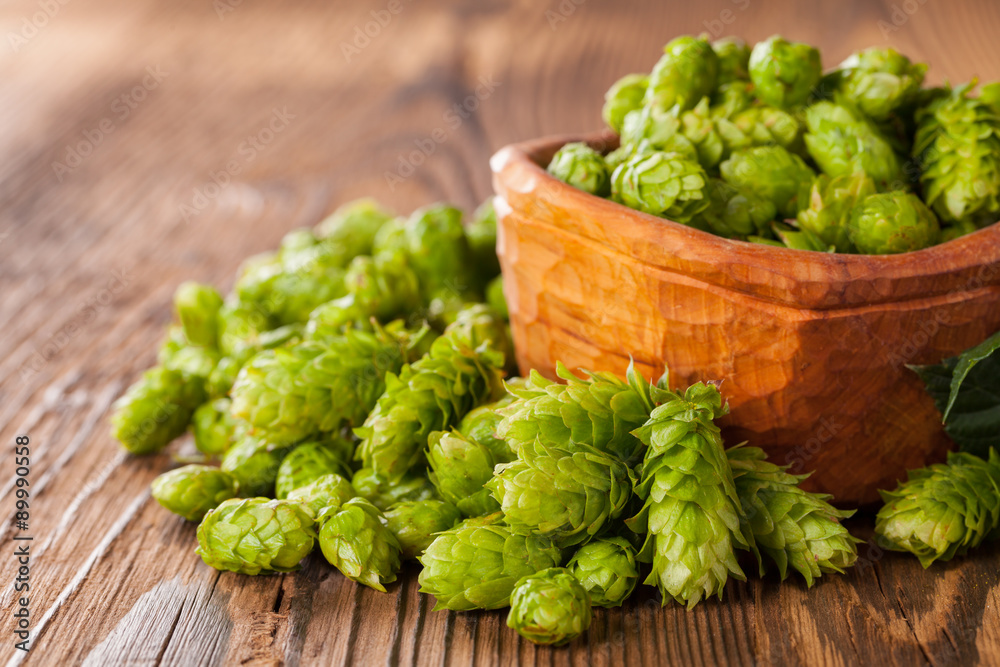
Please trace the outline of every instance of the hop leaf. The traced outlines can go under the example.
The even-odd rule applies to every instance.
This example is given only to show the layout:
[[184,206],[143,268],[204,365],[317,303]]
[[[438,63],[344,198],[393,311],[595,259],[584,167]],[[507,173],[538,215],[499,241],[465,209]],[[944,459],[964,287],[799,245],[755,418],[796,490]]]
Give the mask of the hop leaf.
[[817,177],[811,189],[807,207],[799,211],[797,218],[799,227],[816,235],[827,245],[833,245],[838,252],[848,253],[856,251],[848,236],[848,225],[852,209],[870,195],[875,194],[875,185],[868,176],[862,173],[848,175],[831,178],[823,173]]
[[571,450],[576,444],[589,445],[631,464],[641,456],[642,443],[630,433],[648,420],[653,405],[648,382],[630,365],[626,382],[609,373],[587,373],[587,379],[580,379],[561,364],[557,364],[557,374],[566,384],[560,384],[547,380],[533,370],[527,384],[521,389],[513,388],[512,393],[520,399],[497,411],[504,418],[496,427],[498,437],[515,451],[525,446],[531,447],[536,439]]
[[201,405],[194,411],[191,422],[191,428],[194,438],[195,445],[199,451],[209,456],[214,456],[222,454],[229,448],[235,438],[236,421],[230,414],[230,400],[226,398],[220,398]]
[[271,441],[247,434],[242,434],[233,445],[224,455],[221,461],[221,469],[229,473],[238,481],[241,495],[245,497],[270,496],[274,495],[275,484],[280,464],[291,448],[287,446],[278,445]]
[[607,125],[617,133],[621,134],[624,120],[626,114],[643,106],[643,100],[648,86],[649,76],[642,74],[629,74],[615,82],[605,95],[605,101],[602,111],[602,116]]
[[734,540],[742,549],[750,546],[740,529],[740,505],[718,428],[712,420],[726,413],[720,394],[714,386],[699,383],[688,388],[683,397],[664,392],[666,401],[653,411],[647,423],[633,433],[648,446],[641,468],[641,479],[635,493],[646,501],[639,514],[628,522],[634,531],[648,533],[640,557],[652,563],[652,571],[644,583],[657,585],[664,599],[671,598],[691,608],[703,599],[715,594],[720,597],[729,575],[745,581],[734,552]]
[[958,88],[919,111],[917,115],[918,126],[912,153],[922,164],[921,182],[925,200],[941,219],[948,222],[972,221],[981,226],[995,222],[1000,210],[1000,116],[995,109],[980,100],[968,97],[969,86]]
[[238,484],[232,476],[225,472],[213,467],[201,465],[186,465],[158,476],[152,483],[152,495],[160,505],[190,521],[200,521],[207,512],[227,500],[236,496],[238,491]]
[[325,558],[348,578],[385,593],[384,584],[395,582],[400,565],[400,546],[396,536],[385,526],[385,518],[380,510],[363,498],[354,498],[338,506],[330,506],[322,512],[317,520],[320,525],[319,544]]
[[755,87],[755,94],[763,103],[786,109],[792,109],[806,102],[822,75],[822,64],[818,50],[806,44],[789,42],[778,35],[774,35],[766,40],[756,44],[752,51],[749,61],[749,73]]
[[576,142],[566,144],[557,151],[548,165],[548,172],[560,180],[576,188],[598,196],[606,196],[610,191],[609,172],[601,154],[591,148],[586,143]]
[[592,605],[602,607],[620,607],[633,591],[639,577],[639,568],[634,547],[623,537],[607,537],[594,540],[579,548],[566,566],[587,591]]
[[876,532],[889,549],[914,553],[926,569],[936,560],[946,561],[965,554],[995,533],[1000,521],[1000,458],[991,447],[987,461],[968,453],[949,453],[946,464],[937,464],[910,472],[907,481],[903,482],[893,491],[880,491],[885,504],[879,512],[876,521]]
[[561,548],[585,543],[601,532],[622,513],[631,497],[633,480],[630,469],[618,459],[586,445],[574,445],[572,450],[544,444],[540,439],[533,445],[521,446],[518,460],[497,466],[493,480],[487,485],[500,505],[507,523],[514,532],[536,534],[549,537]]
[[302,504],[310,513],[313,517],[317,517],[324,508],[334,505],[338,506],[355,497],[355,491],[347,479],[336,473],[331,473],[319,477],[309,484],[296,488],[288,493],[287,499]]
[[815,175],[800,157],[779,146],[761,146],[734,152],[729,159],[719,166],[723,178],[727,183],[744,190],[756,191],[758,195],[773,202],[781,216],[788,218],[795,217],[799,210],[805,207],[810,189]]
[[882,191],[905,188],[907,184],[901,161],[886,138],[874,127],[856,116],[846,107],[826,101],[821,101],[809,107],[805,114],[809,132],[805,136],[805,142],[810,155],[824,173],[830,176],[845,176],[861,171],[870,177]]
[[681,36],[668,43],[664,48],[664,54],[654,67],[649,77],[644,103],[648,106],[655,106],[665,110],[677,106],[682,110],[692,108],[704,97],[710,94],[716,85],[719,69],[718,56],[705,39],[688,36]]
[[839,511],[826,502],[831,496],[803,491],[798,484],[809,475],[796,476],[785,473],[786,469],[767,462],[765,453],[756,447],[734,447],[727,451],[745,518],[744,525],[747,541],[753,545],[763,575],[764,569],[760,551],[767,555],[777,566],[782,579],[786,578],[789,565],[803,576],[809,588],[824,573],[834,572],[841,573],[856,562],[858,539],[851,536],[840,523],[840,519],[850,517],[854,511]]
[[385,511],[390,507],[400,502],[432,499],[436,497],[436,490],[427,477],[421,474],[409,474],[392,483],[381,477],[371,468],[362,468],[354,474],[351,483],[356,495],[368,500],[381,510]]
[[438,599],[434,610],[447,609],[461,611],[476,609],[499,609],[509,605],[510,595],[517,581],[522,577],[560,564],[560,551],[549,539],[533,535],[518,535],[502,524],[502,516],[498,513],[489,517],[468,519],[449,530],[440,533],[418,559],[424,567],[419,575],[420,591],[434,596]]
[[278,468],[275,484],[275,496],[280,499],[288,496],[291,491],[305,486],[326,475],[333,473],[346,476],[349,472],[346,462],[333,447],[323,442],[300,443],[286,455]]
[[228,499],[206,514],[197,530],[198,546],[196,550],[206,564],[217,569],[252,575],[273,571],[286,572],[298,569],[298,564],[313,548],[316,535],[313,518],[298,503],[262,498]]
[[586,590],[570,571],[564,568],[550,568],[527,576],[519,580],[511,596],[511,607],[507,621],[508,627],[514,629],[523,637],[537,644],[560,646],[569,642],[588,630],[591,620],[591,602]]
[[916,195],[900,192],[893,192],[868,196],[852,210],[847,229],[849,239],[862,254],[891,254],[918,250],[936,243],[940,234],[939,224],[933,213]]
[[400,543],[402,559],[415,559],[424,552],[433,540],[435,535],[453,527],[462,517],[458,509],[450,503],[434,499],[398,502],[385,512],[387,526]]
[[186,380],[183,374],[159,366],[148,371],[113,404],[111,418],[112,434],[129,452],[140,455],[157,453],[172,440],[184,433],[194,411],[206,398],[202,382]]

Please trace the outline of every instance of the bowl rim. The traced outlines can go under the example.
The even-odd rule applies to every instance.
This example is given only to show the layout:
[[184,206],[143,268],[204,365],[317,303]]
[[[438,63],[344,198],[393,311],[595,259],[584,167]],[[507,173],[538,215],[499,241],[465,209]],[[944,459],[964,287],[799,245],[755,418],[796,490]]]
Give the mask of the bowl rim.
[[[839,292],[840,305],[862,305],[882,301],[900,301],[946,295],[1000,284],[1000,224],[994,224],[955,239],[919,250],[891,255],[866,255],[818,252],[784,248],[730,239],[636,210],[573,187],[551,176],[543,166],[564,143],[579,141],[603,151],[618,145],[618,136],[609,130],[585,135],[557,135],[511,144],[500,149],[490,160],[496,191],[516,210],[543,189],[546,206],[535,209],[549,226],[602,243],[617,231],[599,220],[629,221],[628,238],[632,241],[645,238],[662,247],[666,254],[640,246],[629,247],[631,256],[656,268],[671,270],[679,269],[706,282],[780,302],[823,309],[831,307],[809,285],[823,284],[826,292]],[[888,294],[887,285],[920,281],[921,289]],[[789,296],[760,290],[764,282],[773,284],[776,280],[785,284]],[[589,229],[569,223],[579,215],[593,223]],[[748,270],[760,269],[757,278],[748,277]],[[553,209],[560,209],[570,215],[550,215]],[[929,280],[934,279],[937,287],[928,289]],[[877,281],[880,285],[873,294],[871,287]],[[720,256],[731,260],[719,263]]]

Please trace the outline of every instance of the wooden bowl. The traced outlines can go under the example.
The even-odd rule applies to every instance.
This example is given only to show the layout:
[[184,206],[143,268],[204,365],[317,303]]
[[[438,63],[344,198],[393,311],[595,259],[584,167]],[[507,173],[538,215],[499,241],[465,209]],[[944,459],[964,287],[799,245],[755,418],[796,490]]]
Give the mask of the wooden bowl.
[[746,440],[767,450],[773,462],[792,465],[792,472],[815,471],[807,485],[812,490],[833,493],[840,505],[878,502],[877,488],[892,488],[907,470],[941,460],[952,445],[943,431],[938,411],[908,364],[935,363],[979,343],[1000,328],[1000,224],[922,251],[890,256],[868,256],[797,251],[725,239],[621,206],[570,187],[548,175],[543,167],[562,144],[579,139],[605,150],[617,145],[613,134],[584,138],[549,138],[508,146],[491,158],[499,224],[498,248],[521,372],[534,368],[551,377],[557,360],[570,367],[624,373],[631,355],[646,376],[659,377],[667,364],[673,385],[720,379],[732,412],[720,422],[728,445]]

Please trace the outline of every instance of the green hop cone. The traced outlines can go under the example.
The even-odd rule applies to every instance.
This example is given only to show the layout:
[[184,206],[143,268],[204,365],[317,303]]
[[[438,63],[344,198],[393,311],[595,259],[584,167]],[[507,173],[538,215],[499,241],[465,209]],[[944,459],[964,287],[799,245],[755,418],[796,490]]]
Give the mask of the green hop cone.
[[623,77],[614,83],[605,95],[605,101],[602,111],[602,116],[606,124],[617,133],[621,133],[624,120],[626,114],[643,106],[643,100],[648,86],[649,76],[642,74],[630,74]]
[[742,40],[734,37],[726,37],[715,41],[711,45],[718,59],[718,66],[717,87],[733,82],[749,81],[749,61],[752,49]]
[[460,315],[432,345],[429,354],[412,364],[404,367],[398,376],[392,373],[386,375],[385,391],[363,425],[354,432],[362,439],[355,457],[390,482],[397,480],[413,467],[421,463],[430,432],[445,430],[455,425],[473,408],[496,399],[503,391],[501,380],[506,355],[496,349],[510,346],[503,320],[484,307],[476,307]]
[[943,222],[972,221],[981,226],[995,222],[1000,215],[1000,113],[985,102],[968,96],[969,86],[963,86],[936,100],[917,113],[918,126],[912,152],[923,168],[920,178],[925,200]]
[[191,427],[196,448],[201,452],[209,456],[216,456],[225,453],[231,445],[235,437],[236,421],[230,414],[230,400],[224,397],[204,403],[194,411],[191,422]]
[[905,189],[907,184],[902,162],[884,136],[867,122],[857,117],[846,107],[825,101],[821,101],[809,107],[805,113],[808,131],[804,139],[810,155],[823,172],[830,176],[844,176],[860,171],[871,177],[881,191]]
[[321,513],[317,521],[320,525],[319,544],[325,558],[348,578],[379,591],[385,592],[385,584],[395,581],[400,567],[400,545],[396,537],[385,525],[385,518],[380,510],[363,498],[354,498],[338,506],[330,506]]
[[469,224],[465,228],[464,232],[471,252],[480,285],[484,286],[500,276],[500,266],[496,251],[497,241],[497,217],[494,209],[492,197],[489,197],[476,209]]
[[386,523],[388,528],[396,537],[399,542],[403,559],[415,559],[423,553],[432,542],[435,535],[453,527],[462,517],[458,509],[450,503],[434,499],[414,501],[405,501],[394,505],[385,512]]
[[509,312],[508,307],[504,293],[504,284],[502,275],[498,275],[489,282],[485,290],[486,302],[490,307],[493,310],[505,320],[509,320]]
[[513,460],[514,456],[510,451],[497,450],[457,432],[435,432],[429,437],[427,457],[430,468],[429,478],[442,498],[455,505],[464,516],[482,516],[490,514],[500,509],[499,503],[492,497],[486,483],[492,479],[495,465]]
[[477,286],[476,269],[472,260],[472,251],[465,235],[462,222],[463,214],[459,209],[448,205],[438,204],[414,211],[405,225],[406,237],[406,252],[410,265],[418,277],[425,297],[429,297],[442,290],[463,293]]
[[642,457],[642,443],[630,433],[646,422],[653,407],[649,384],[630,364],[625,381],[605,372],[587,373],[586,379],[579,378],[558,362],[556,375],[566,382],[562,384],[547,380],[536,371],[532,371],[526,385],[521,388],[512,387],[511,392],[520,399],[498,410],[503,419],[496,427],[497,435],[513,450],[533,446],[536,439],[571,450],[576,445],[588,445],[616,457],[630,466]]
[[778,145],[795,154],[804,154],[803,135],[804,125],[795,115],[778,108],[766,106],[756,106],[736,112],[728,119],[717,119],[718,132],[725,146],[726,156],[734,151],[757,146]]
[[427,328],[414,332],[391,326],[371,332],[350,330],[323,341],[308,341],[277,349],[261,352],[243,367],[231,391],[233,415],[248,422],[255,430],[278,442],[292,443],[316,433],[335,432],[345,426],[361,424],[372,409],[385,387],[385,376],[400,369],[420,347],[422,339],[431,334]]
[[839,78],[841,93],[855,104],[863,114],[875,121],[887,121],[893,113],[911,104],[917,97],[928,65],[920,63],[914,64],[906,57],[891,49],[870,48],[849,56],[838,68],[841,74]]
[[709,184],[707,189],[709,205],[697,218],[698,223],[706,227],[716,234],[729,238],[745,238],[750,235],[765,233],[778,211],[773,202],[758,195],[752,190],[744,190],[731,185],[719,179],[709,179]]
[[[753,88],[751,83],[743,81],[731,81],[731,82],[720,85],[711,98],[712,105],[710,111],[711,115],[715,118],[721,120],[734,118],[738,114],[754,106],[755,99],[752,92]],[[761,107],[764,108],[778,110],[771,107]]]
[[279,467],[291,448],[252,435],[242,434],[225,453],[221,461],[221,469],[229,473],[238,481],[240,493],[244,497],[273,496]]
[[131,453],[141,455],[156,453],[174,439],[184,433],[194,411],[206,398],[202,383],[189,381],[180,373],[159,367],[148,370],[113,404],[111,417],[112,435]]
[[756,147],[734,152],[731,157],[719,166],[723,180],[735,187],[756,192],[760,196],[770,200],[776,207],[779,215],[785,218],[792,218],[806,205],[809,191],[815,177],[814,173],[799,156],[793,154],[777,145]]
[[344,475],[349,474],[349,469],[344,461],[334,448],[323,442],[310,442],[297,445],[283,459],[276,474],[275,485],[275,498],[286,498],[291,491],[307,485],[325,475],[333,473]]
[[227,398],[230,391],[239,371],[242,367],[242,360],[228,356],[223,356],[219,360],[206,380],[205,388],[208,394],[209,398],[216,399]]
[[301,338],[302,328],[300,324],[277,326],[274,319],[252,306],[227,304],[222,307],[219,318],[220,334],[220,350],[224,356],[234,360],[237,371],[251,357],[262,350],[271,349],[295,342]]
[[644,155],[635,155],[617,168],[612,177],[612,197],[624,205],[637,210],[670,219],[682,223],[687,223],[708,206],[706,192],[707,176],[700,164],[673,153],[654,152]]
[[615,170],[630,158],[649,155],[657,151],[671,153],[696,162],[700,159],[698,149],[684,133],[678,110],[663,110],[656,107],[644,107],[626,114],[623,124],[621,136],[621,147],[604,158],[614,179]]
[[234,498],[223,502],[204,516],[197,530],[198,547],[196,551],[207,565],[217,569],[252,575],[274,572],[296,571],[301,560],[311,552],[315,543],[316,533],[313,519],[303,507],[294,502],[259,497],[242,499]]
[[374,199],[359,199],[343,205],[318,224],[315,229],[315,236],[327,243],[337,244],[344,247],[345,254],[352,257],[371,254],[375,236],[382,226],[393,218],[393,214],[385,210]]
[[575,142],[566,144],[556,152],[548,166],[548,172],[558,179],[576,188],[598,196],[607,196],[610,191],[609,173],[604,159],[601,154],[582,142]]
[[566,566],[587,591],[592,605],[599,607],[619,607],[631,594],[639,580],[639,567],[636,556],[636,550],[629,541],[621,537],[612,536],[594,540],[579,548]]
[[943,243],[974,232],[978,229],[975,224],[970,221],[964,221],[964,222],[945,227],[942,227],[939,243]]
[[487,485],[504,513],[506,522],[514,532],[550,537],[561,548],[585,543],[599,535],[622,513],[631,497],[633,481],[630,469],[617,458],[585,445],[573,444],[572,450],[546,444],[539,440],[533,445],[522,446],[517,460],[497,466],[494,477]]
[[186,338],[191,344],[214,349],[218,348],[218,316],[223,302],[218,292],[210,286],[188,281],[178,287],[174,296],[174,304],[177,317],[181,324]]
[[288,493],[287,499],[302,504],[310,513],[313,517],[317,517],[323,509],[332,505],[340,506],[355,496],[355,491],[347,479],[336,473],[330,473],[317,478],[309,484],[296,488]]
[[664,48],[664,54],[654,67],[649,77],[644,103],[645,106],[655,106],[665,110],[678,106],[682,110],[694,107],[702,98],[710,95],[716,85],[719,69],[718,57],[706,39],[687,36],[681,36],[668,43]]
[[508,606],[515,584],[522,577],[560,564],[561,552],[549,539],[533,535],[516,535],[502,523],[502,516],[498,513],[489,517],[469,519],[438,535],[418,559],[424,565],[419,577],[420,592],[434,595],[437,600],[434,610],[448,609],[458,611],[477,609],[500,609]]
[[400,502],[434,499],[437,495],[437,491],[430,481],[425,475],[415,473],[405,475],[397,481],[392,483],[378,475],[372,468],[362,468],[354,474],[351,483],[356,495],[368,500],[381,510],[385,511],[390,507]]
[[748,542],[754,543],[762,575],[764,570],[760,551],[776,564],[782,579],[786,578],[789,566],[801,574],[810,588],[823,573],[842,573],[857,561],[857,543],[861,541],[851,536],[839,521],[850,516],[855,512],[838,510],[827,502],[832,496],[804,491],[797,485],[809,475],[790,475],[783,468],[766,461],[766,455],[760,448],[737,446],[727,451],[737,490],[743,509]]
[[591,601],[587,591],[567,568],[550,568],[522,577],[517,583],[511,596],[511,606],[506,624],[523,637],[536,644],[560,646],[569,642],[586,632],[591,622]]
[[220,357],[219,352],[215,349],[192,344],[187,338],[182,326],[171,326],[165,339],[158,352],[157,358],[160,365],[167,369],[181,373],[187,380],[205,385]]
[[908,479],[892,491],[880,491],[885,504],[876,517],[876,530],[880,545],[895,551],[907,551],[918,557],[923,567],[928,568],[935,560],[946,561],[965,554],[996,534],[1000,521],[1000,457],[991,447],[987,460],[968,453],[948,453],[947,464],[938,464],[909,472]]
[[190,521],[200,521],[207,512],[215,508],[224,501],[237,496],[238,484],[230,474],[213,467],[193,464],[181,467],[159,475],[151,484],[152,495],[162,507]]
[[824,174],[818,176],[812,186],[807,207],[798,212],[797,221],[800,228],[816,235],[827,245],[835,246],[837,252],[847,253],[856,251],[848,235],[848,224],[852,210],[863,200],[877,191],[873,181],[863,173],[856,173],[832,178]]
[[933,245],[938,241],[940,233],[939,224],[934,214],[916,195],[900,192],[892,192],[868,196],[852,210],[847,229],[849,239],[862,254],[892,254],[917,250]]
[[[498,434],[499,425],[503,419],[500,409],[511,405],[518,398],[511,393],[507,393],[495,402],[483,405],[471,411],[462,419],[457,428],[459,433],[489,448],[497,458],[505,462],[516,458],[516,446],[512,447],[502,438]],[[520,378],[511,378],[505,381],[505,386],[508,391],[523,389],[527,384]]]
[[342,334],[346,325],[360,325],[364,328],[372,317],[384,322],[398,316],[404,316],[418,310],[422,303],[418,278],[404,260],[394,256],[379,255],[374,257],[364,256],[355,258],[348,267],[344,280],[349,294],[319,306],[311,313],[305,329],[306,336],[312,339],[324,339]]
[[639,559],[653,564],[645,583],[658,586],[664,602],[671,598],[691,608],[714,594],[720,596],[729,577],[746,580],[734,554],[734,543],[742,548],[750,546],[740,529],[740,505],[718,427],[712,421],[727,412],[716,386],[698,383],[688,388],[683,396],[660,391],[655,392],[664,402],[653,411],[648,422],[634,432],[648,447],[641,468],[641,480],[634,491],[645,501],[640,513],[627,523],[634,531],[647,536]]
[[749,61],[749,75],[755,87],[755,95],[764,103],[784,109],[792,109],[806,102],[822,76],[822,66],[819,51],[807,44],[790,42],[775,34],[766,40],[758,43],[754,46]]

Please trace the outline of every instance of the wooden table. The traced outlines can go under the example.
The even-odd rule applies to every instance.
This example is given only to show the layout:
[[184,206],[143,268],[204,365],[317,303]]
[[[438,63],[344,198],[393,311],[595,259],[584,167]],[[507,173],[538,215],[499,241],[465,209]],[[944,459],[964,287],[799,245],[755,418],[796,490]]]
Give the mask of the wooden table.
[[[725,602],[704,603],[691,612],[659,604],[648,590],[620,610],[598,611],[587,639],[560,650],[536,649],[505,628],[505,613],[432,613],[410,567],[387,595],[357,587],[315,556],[296,574],[252,578],[211,571],[193,553],[195,527],[165,512],[149,498],[149,481],[172,464],[168,455],[132,459],[108,435],[108,406],[154,359],[175,286],[185,278],[209,281],[228,289],[241,258],[274,247],[286,230],[314,223],[342,201],[370,194],[403,211],[443,198],[471,208],[491,192],[487,157],[508,142],[547,134],[597,129],[603,92],[621,73],[648,70],[669,37],[705,30],[761,39],[775,32],[819,44],[830,66],[860,46],[889,45],[933,64],[930,81],[1000,78],[1000,9],[994,4],[933,0],[839,1],[819,4],[744,0],[698,2],[500,1],[324,3],[15,0],[0,7],[5,45],[0,45],[0,256],[2,333],[0,372],[1,505],[6,515],[14,512],[15,436],[30,435],[30,528],[4,522],[0,659],[38,664],[342,664],[918,664],[953,665],[1000,662],[1000,571],[996,546],[925,573],[914,559],[863,547],[861,565],[808,591],[797,581],[780,585],[773,576],[727,587]],[[31,653],[13,648],[14,535],[30,535]],[[870,535],[870,516],[851,522],[859,535]]]

